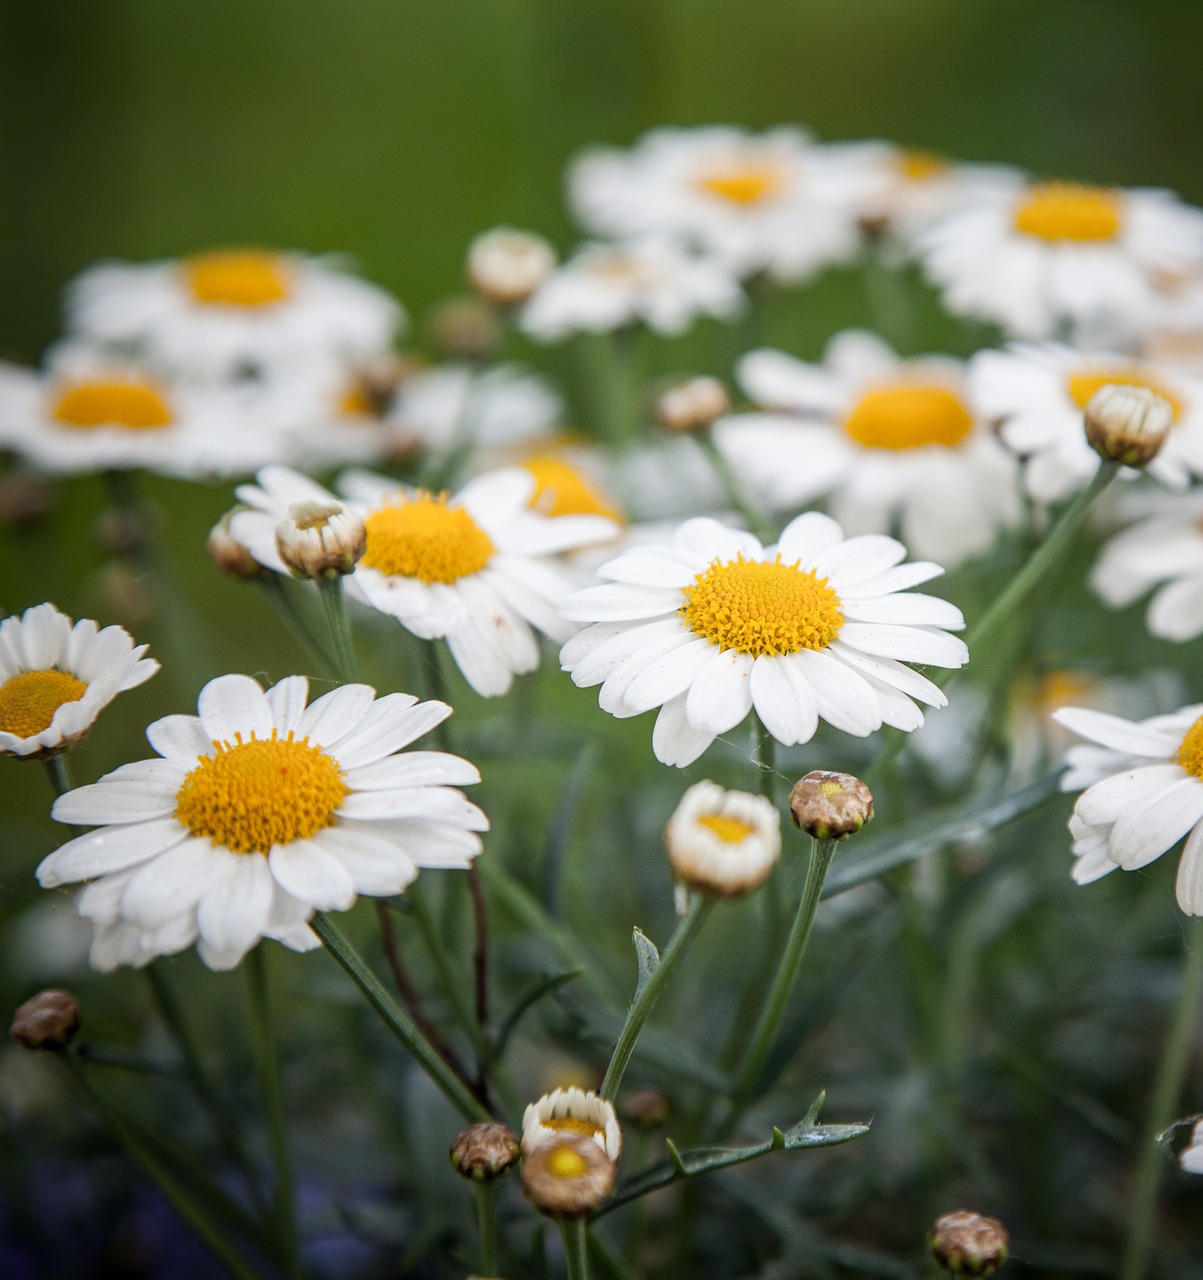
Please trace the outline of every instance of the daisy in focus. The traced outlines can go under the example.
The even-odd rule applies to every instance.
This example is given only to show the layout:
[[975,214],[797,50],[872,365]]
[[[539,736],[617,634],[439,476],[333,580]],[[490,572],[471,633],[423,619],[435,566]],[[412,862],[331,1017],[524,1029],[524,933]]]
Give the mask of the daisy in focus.
[[1203,915],[1203,707],[1203,703],[1137,722],[1075,706],[1054,712],[1054,719],[1089,743],[1070,748],[1061,782],[1062,791],[1082,790],[1069,821],[1075,859],[1073,878],[1079,884],[1090,883],[1117,869],[1138,870],[1158,858],[1186,836],[1177,876],[1177,901],[1186,915]]
[[880,337],[863,331],[844,331],[830,340],[821,365],[808,364],[775,350],[754,351],[741,360],[737,375],[744,390],[765,412],[728,415],[716,423],[714,441],[741,482],[772,510],[793,510],[829,494],[831,514],[850,534],[898,532],[912,552],[951,567],[993,546],[1000,530],[1015,526],[1020,514],[1018,468],[968,394],[963,364],[949,357],[927,356],[903,361]]
[[1117,341],[1136,337],[1157,316],[1159,279],[1196,270],[1203,264],[1203,212],[1182,204],[1172,193],[1158,190],[1124,190],[1061,182],[1034,182],[980,196],[973,204],[934,225],[917,244],[928,274],[952,311],[998,322],[1011,336],[1030,339],[1049,338],[1064,324],[1075,325],[1089,342],[1104,334]]
[[0,621],[0,754],[26,758],[44,758],[67,750],[83,742],[101,710],[121,692],[140,686],[160,669],[157,661],[143,657],[147,645],[135,646],[129,634],[119,626],[100,628],[96,622],[86,618],[74,623],[51,603],[43,603]]
[[160,758],[124,765],[101,779],[61,796],[51,813],[59,821],[98,828],[66,843],[42,862],[36,874],[45,888],[87,880],[78,911],[97,926],[91,961],[100,970],[141,963],[194,945],[210,969],[231,969],[265,936],[298,950],[318,945],[306,922],[315,910],[346,910],[360,894],[398,894],[416,877],[419,868],[466,868],[480,851],[487,818],[455,788],[480,779],[470,762],[442,752],[400,751],[451,714],[451,707],[398,693],[378,698],[368,685],[346,684],[308,704],[308,680],[289,676],[266,692],[249,676],[227,675],[208,682],[199,695],[198,716],[171,715],[150,725],[146,736]]
[[752,535],[703,516],[681,524],[669,545],[633,547],[597,571],[606,584],[577,592],[561,608],[563,618],[586,625],[561,651],[561,664],[581,688],[601,684],[599,706],[620,718],[660,708],[652,738],[656,759],[681,768],[699,758],[716,737],[735,728],[753,708],[766,729],[784,746],[810,741],[821,717],[838,729],[863,738],[885,724],[910,731],[924,722],[915,699],[935,707],[947,703],[941,690],[905,662],[957,668],[969,660],[965,644],[947,632],[965,626],[960,611],[939,597],[900,594],[944,571],[928,561],[903,565],[906,547],[890,537],[871,535],[847,539],[833,518],[806,512],[787,525],[777,544],[766,548]]

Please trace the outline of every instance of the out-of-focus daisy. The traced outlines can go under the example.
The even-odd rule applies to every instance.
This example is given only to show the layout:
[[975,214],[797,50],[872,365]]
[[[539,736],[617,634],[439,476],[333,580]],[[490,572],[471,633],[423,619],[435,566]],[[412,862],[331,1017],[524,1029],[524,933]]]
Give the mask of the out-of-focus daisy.
[[159,662],[143,657],[147,645],[134,646],[131,636],[120,626],[100,627],[88,618],[74,623],[51,603],[43,603],[0,621],[0,755],[40,758],[60,753],[83,741],[101,710],[119,693],[139,686],[159,670]]
[[527,1106],[523,1115],[521,1141],[524,1154],[539,1144],[566,1132],[576,1133],[593,1140],[613,1160],[617,1160],[622,1150],[622,1136],[613,1105],[595,1093],[573,1086],[555,1090]]
[[469,246],[466,264],[466,273],[470,284],[485,298],[499,306],[510,307],[525,301],[547,278],[555,268],[557,256],[551,244],[543,236],[500,225],[478,235]]
[[1177,876],[1177,900],[1187,915],[1203,915],[1203,703],[1137,722],[1082,708],[1065,708],[1054,713],[1054,719],[1092,744],[1072,747],[1067,755],[1068,768],[1061,780],[1062,791],[1084,788],[1075,805],[1070,824],[1075,860],[1074,881],[1087,884],[1116,869],[1136,870],[1149,864],[1187,836]]
[[1148,388],[1168,401],[1174,417],[1168,438],[1145,470],[1169,488],[1186,488],[1192,474],[1203,475],[1203,382],[1166,366],[1139,362],[1111,353],[1090,353],[1052,344],[1034,345],[1018,344],[1005,351],[981,351],[970,363],[969,385],[975,401],[984,415],[998,421],[1002,441],[1025,459],[1024,487],[1039,502],[1058,502],[1087,484],[1101,463],[1098,455],[1087,441],[1082,414],[1096,393],[1107,384]]
[[[618,531],[612,521],[597,515],[544,516],[530,506],[537,485],[533,474],[513,468],[477,476],[453,497],[397,485],[396,481],[362,472],[343,477],[341,487],[366,524],[367,550],[345,581],[354,597],[401,622],[409,630],[426,639],[446,638],[449,649],[470,685],[485,697],[503,694],[510,688],[514,675],[535,670],[540,655],[533,628],[562,642],[573,630],[555,612],[574,582],[551,556],[610,538]],[[276,530],[295,503],[332,501],[334,495],[304,476],[281,466],[262,470],[257,485],[242,485],[236,493],[249,509],[232,515],[228,529],[263,566],[285,573],[276,545]]]
[[385,291],[340,269],[333,260],[248,248],[231,247],[176,260],[145,263],[101,263],[80,274],[67,290],[67,321],[73,331],[95,342],[130,347],[166,364],[176,375],[208,380],[302,368],[311,360],[370,356],[387,351],[405,316],[399,304]]
[[810,740],[821,718],[851,735],[866,736],[885,724],[913,731],[924,719],[913,698],[938,707],[947,701],[938,688],[904,662],[960,667],[969,659],[964,643],[944,630],[964,627],[960,611],[940,598],[900,593],[943,572],[938,565],[922,562],[901,566],[907,550],[895,539],[873,534],[847,540],[834,519],[808,512],[788,524],[777,544],[766,548],[753,536],[704,517],[684,522],[669,545],[634,547],[597,570],[607,584],[576,592],[561,609],[562,617],[588,625],[563,647],[560,661],[579,687],[601,684],[600,706],[617,717],[629,717],[659,707],[652,748],[660,761],[682,767],[697,759],[718,735],[731,731],[753,708],[769,732],[786,746]]
[[883,340],[864,331],[845,331],[830,341],[821,365],[807,364],[775,350],[754,351],[742,359],[737,375],[746,393],[768,412],[730,415],[716,423],[714,440],[745,487],[773,509],[791,510],[828,493],[832,515],[851,533],[888,532],[897,525],[904,543],[916,554],[951,566],[992,546],[1000,530],[1015,524],[1020,513],[1018,468],[968,394],[962,363],[935,355],[902,361]]
[[569,175],[570,200],[576,216],[591,233],[613,237],[670,236],[692,243],[723,260],[741,277],[764,272],[783,282],[801,281],[826,264],[849,259],[860,245],[859,216],[883,190],[885,180],[871,145],[816,145],[803,130],[783,127],[756,136],[735,128],[719,126],[689,129],[663,128],[648,133],[629,150],[607,149],[586,153],[574,163]]
[[404,889],[422,868],[466,868],[482,848],[479,833],[489,827],[485,815],[456,788],[480,780],[472,763],[444,752],[399,752],[451,714],[450,706],[397,693],[377,698],[372,687],[344,685],[309,704],[306,678],[289,676],[265,692],[250,676],[226,675],[209,682],[200,692],[197,717],[172,715],[151,724],[146,736],[160,758],[124,765],[94,784],[66,793],[53,806],[56,820],[98,828],[67,842],[39,865],[37,878],[45,888],[87,880],[78,907],[98,927],[91,958],[98,969],[140,963],[196,945],[211,969],[231,969],[263,937],[275,938],[297,951],[318,945],[307,923],[314,910],[345,910],[359,894],[392,895]]
[[610,244],[587,244],[555,270],[530,298],[520,312],[519,323],[525,332],[541,342],[557,342],[579,332],[606,332],[640,322],[662,334],[675,335],[685,332],[698,316],[707,315],[725,319],[737,313],[745,303],[741,288],[729,269],[713,257],[702,257],[665,238]]
[[1203,1174],[1203,1118],[1195,1122],[1187,1145],[1179,1154],[1179,1163],[1184,1172],[1198,1174]]
[[780,816],[774,804],[763,796],[727,790],[710,781],[702,781],[687,789],[665,828],[665,845],[674,873],[683,884],[723,898],[741,897],[760,886],[767,878],[779,858],[781,846]]
[[943,290],[949,309],[999,322],[1013,337],[1047,338],[1064,322],[1088,326],[1114,326],[1116,334],[1138,335],[1156,314],[1158,278],[1197,269],[1203,262],[1203,212],[1182,204],[1169,191],[1123,190],[1060,182],[1042,182],[987,194],[930,229],[918,242],[929,276]]

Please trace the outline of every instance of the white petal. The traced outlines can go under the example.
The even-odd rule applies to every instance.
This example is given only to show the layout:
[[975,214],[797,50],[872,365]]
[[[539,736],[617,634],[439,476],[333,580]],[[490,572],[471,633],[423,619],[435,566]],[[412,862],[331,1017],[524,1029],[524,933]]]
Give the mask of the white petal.
[[265,696],[272,713],[274,727],[282,737],[298,729],[308,699],[308,679],[304,676],[290,676],[279,681],[268,690]]
[[455,755],[437,751],[417,751],[389,757],[345,771],[344,778],[347,786],[353,791],[377,790],[404,787],[439,785],[457,786],[480,782],[480,774],[475,765]]
[[800,678],[808,684],[815,698],[819,715],[834,727],[855,736],[866,736],[881,727],[882,719],[878,701],[871,688],[861,676],[830,653],[813,651],[802,651],[782,659],[793,672],[792,678]]
[[893,659],[870,656],[849,648],[837,639],[830,646],[830,652],[863,674],[869,676],[933,707],[946,707],[948,700],[942,690],[921,673]]
[[662,621],[635,625],[620,624],[616,634],[599,637],[599,641],[577,659],[574,665],[564,667],[572,673],[574,683],[579,687],[588,687],[605,679],[626,659],[639,652],[652,649],[672,637],[688,634],[688,630],[679,618],[673,617]]
[[1109,848],[1113,860],[1126,870],[1133,870],[1148,864],[1162,854],[1203,818],[1203,780],[1188,776],[1130,808],[1117,820],[1109,839]]
[[212,742],[205,733],[197,716],[171,715],[152,723],[146,730],[146,736],[154,750],[162,757],[186,769],[190,769],[200,757],[212,754],[213,748]]
[[258,854],[230,854],[216,867],[210,884],[198,907],[197,922],[203,945],[201,956],[210,967],[231,968],[261,937],[273,896],[273,880],[266,858]]
[[729,650],[714,652],[696,676],[686,696],[686,714],[692,726],[699,731],[716,736],[729,731],[741,722],[751,709],[750,675],[754,660],[750,654]]
[[859,622],[929,626],[950,630],[962,630],[965,622],[961,611],[949,602],[937,597],[915,593],[878,596],[863,600],[841,599],[842,611],[847,619]]
[[714,740],[715,735],[694,728],[687,719],[685,709],[686,695],[682,694],[664,704],[657,717],[654,728],[652,741],[654,754],[662,763],[682,768],[692,763],[700,757]]
[[778,659],[769,657],[758,657],[753,664],[750,680],[750,691],[755,711],[772,736],[786,746],[809,741],[817,729],[818,717],[817,704],[808,683],[790,681],[787,666]]
[[586,588],[570,596],[559,608],[560,617],[570,621],[581,622],[634,621],[654,618],[675,612],[683,602],[681,591],[674,589],[644,587],[621,584],[607,584],[601,586]]
[[1162,791],[1183,777],[1183,771],[1178,764],[1168,763],[1140,767],[1112,775],[1099,781],[1084,791],[1075,804],[1074,813],[1084,822],[1091,825],[1109,825],[1115,823],[1129,808]]
[[44,859],[37,870],[38,881],[45,888],[111,874],[142,863],[187,838],[188,832],[173,816],[126,826],[116,826],[86,834],[69,841]]
[[412,859],[398,843],[374,832],[368,827],[356,823],[325,828],[312,841],[338,861],[348,874],[356,890],[364,894],[386,896],[400,892],[417,876],[417,869]]
[[898,540],[882,535],[869,534],[851,538],[820,553],[811,566],[818,576],[830,578],[832,587],[838,591],[851,585],[872,579],[898,564],[906,555],[906,549]]
[[378,698],[368,710],[357,729],[343,737],[329,752],[344,769],[353,769],[382,759],[399,750],[447,718],[452,710],[447,704],[439,702],[418,703],[412,695],[397,693]]
[[441,787],[424,787],[398,791],[354,793],[346,797],[337,812],[340,817],[370,821],[401,818],[415,818],[438,819],[476,830],[488,830],[488,821],[482,811],[457,791]]
[[[1185,914],[1192,916],[1203,916],[1203,823],[1199,823],[1191,832],[1185,843],[1176,880],[1177,901]],[[1196,1172],[1203,1172],[1203,1147],[1200,1147],[1200,1164]]]
[[711,642],[698,637],[675,646],[644,668],[626,688],[622,700],[630,711],[637,713],[659,706],[686,691],[713,651]]
[[1175,739],[1166,734],[1111,714],[1083,708],[1067,707],[1052,712],[1052,718],[1073,732],[1109,748],[1128,754],[1166,759],[1174,755],[1180,744],[1180,739]]
[[369,686],[361,684],[348,684],[335,689],[314,701],[305,709],[300,722],[298,736],[308,738],[311,744],[323,747],[332,747],[361,725],[375,697],[375,691]]
[[248,742],[252,736],[269,739],[272,727],[272,714],[261,686],[249,676],[232,674],[212,679],[201,691],[198,701],[198,714],[205,734],[212,740],[234,742],[236,735],[241,734],[241,742]]
[[189,838],[162,853],[138,869],[130,879],[122,896],[120,907],[122,916],[142,929],[153,931],[181,913],[194,911],[225,855],[214,848],[208,839]]
[[78,788],[58,798],[52,806],[51,815],[57,821],[77,825],[96,825],[141,823],[174,813],[177,798],[174,792],[142,783],[101,782]]
[[807,512],[795,518],[783,530],[776,548],[785,564],[800,562],[803,568],[811,565],[820,554],[840,544],[843,540],[843,531],[836,521],[825,515],[814,512]]
[[848,622],[840,629],[839,638],[850,647],[868,654],[910,662],[929,664],[956,668],[968,661],[968,650],[960,639],[937,630],[914,627]]
[[277,883],[288,893],[301,902],[309,904],[316,910],[345,910],[355,902],[356,892],[351,877],[338,860],[311,841],[297,840],[287,845],[273,847],[268,859],[270,869]]

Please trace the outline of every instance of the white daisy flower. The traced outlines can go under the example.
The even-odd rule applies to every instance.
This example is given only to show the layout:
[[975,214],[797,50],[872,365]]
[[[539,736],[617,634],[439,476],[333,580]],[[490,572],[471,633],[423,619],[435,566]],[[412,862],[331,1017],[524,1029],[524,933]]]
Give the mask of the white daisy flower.
[[67,323],[78,334],[96,342],[131,347],[165,364],[177,375],[206,381],[303,367],[312,360],[370,356],[387,351],[405,316],[399,304],[385,291],[338,268],[332,259],[233,247],[177,260],[146,263],[101,263],[83,272],[68,288]]
[[942,289],[949,309],[998,322],[1014,337],[1047,338],[1066,322],[1085,327],[1114,326],[1116,334],[1138,335],[1156,314],[1158,278],[1197,269],[1203,262],[1203,212],[1181,204],[1172,193],[1154,190],[1122,190],[1048,181],[985,195],[930,229],[917,244],[930,278]]
[[670,236],[690,243],[724,261],[740,278],[763,272],[784,283],[804,280],[825,265],[854,257],[860,246],[859,216],[886,183],[871,145],[817,145],[801,130],[783,127],[756,136],[729,126],[687,129],[665,128],[649,132],[629,150],[608,149],[589,152],[574,162],[568,177],[570,202],[578,219],[591,233],[609,237]]
[[1195,1121],[1188,1143],[1179,1154],[1179,1163],[1184,1172],[1196,1174],[1203,1174],[1203,1119]]
[[993,546],[1000,530],[1016,525],[1020,512],[1018,468],[968,394],[963,363],[948,357],[926,356],[903,361],[880,337],[861,331],[844,331],[830,340],[821,365],[811,365],[771,349],[752,352],[739,363],[738,379],[749,396],[769,412],[728,415],[715,425],[715,442],[745,487],[773,510],[795,510],[819,496],[830,495],[830,513],[852,534],[890,532],[895,526],[913,553],[952,566]]
[[1074,881],[1088,884],[1118,867],[1132,871],[1148,865],[1186,836],[1177,879],[1177,900],[1187,915],[1203,915],[1203,703],[1138,722],[1083,708],[1065,708],[1054,713],[1054,719],[1092,744],[1072,747],[1067,755],[1068,768],[1061,780],[1062,791],[1084,789],[1076,802],[1070,824],[1075,860]]
[[592,1139],[611,1160],[617,1160],[622,1150],[622,1136],[613,1105],[595,1093],[574,1087],[558,1088],[526,1107],[522,1122],[521,1145],[524,1155],[540,1144],[568,1132]]
[[134,646],[131,636],[121,626],[100,627],[88,618],[74,623],[51,603],[43,603],[0,621],[0,754],[34,759],[53,755],[79,744],[86,737],[101,710],[121,692],[140,686],[159,670],[159,662],[143,657],[147,645]]
[[820,717],[845,732],[864,737],[886,724],[910,731],[924,722],[913,698],[937,707],[947,702],[939,688],[903,662],[959,667],[969,659],[964,642],[943,630],[963,628],[962,613],[943,599],[900,593],[943,572],[927,561],[900,566],[907,550],[895,539],[873,534],[847,540],[835,520],[812,511],[790,522],[776,545],[765,548],[754,536],[703,517],[684,522],[669,545],[634,547],[597,571],[607,583],[575,593],[559,611],[570,621],[589,624],[562,648],[561,663],[579,687],[601,684],[600,706],[619,718],[661,707],[653,734],[653,750],[661,762],[682,767],[695,761],[718,736],[731,731],[754,709],[768,731],[786,746],[811,740]]
[[729,791],[710,781],[702,781],[687,789],[665,828],[666,850],[675,875],[684,884],[722,898],[736,898],[753,891],[767,879],[779,857],[781,848],[780,815],[774,804],[765,797],[738,791]]
[[161,758],[124,765],[102,779],[61,796],[51,812],[58,821],[98,828],[69,841],[42,862],[36,874],[44,888],[87,880],[77,908],[97,926],[92,962],[102,970],[183,950],[196,942],[203,961],[213,969],[231,969],[265,936],[302,951],[318,944],[307,922],[315,910],[346,910],[360,893],[387,897],[404,889],[422,868],[466,868],[480,851],[487,818],[455,788],[480,780],[475,765],[445,752],[399,752],[451,714],[451,707],[398,693],[379,698],[368,685],[345,684],[308,705],[308,680],[289,676],[266,692],[247,675],[226,675],[210,681],[199,694],[197,717],[173,714],[150,725],[146,737]]
[[1083,412],[1096,392],[1107,384],[1148,388],[1168,401],[1173,411],[1173,424],[1164,445],[1145,470],[1164,485],[1178,489],[1188,486],[1192,474],[1203,475],[1203,381],[1165,366],[1143,363],[1112,353],[1091,353],[1052,344],[1016,344],[1005,351],[982,351],[970,361],[969,383],[972,396],[983,414],[998,421],[1001,438],[1014,451],[1027,459],[1024,475],[1025,489],[1040,503],[1058,502],[1089,483],[1102,461],[1086,439]]
[[[394,480],[361,472],[343,476],[340,487],[366,524],[367,550],[345,581],[354,598],[395,618],[410,631],[426,639],[443,638],[469,684],[484,697],[507,693],[514,676],[536,669],[540,657],[535,630],[561,642],[574,630],[555,611],[576,584],[550,557],[615,536],[615,523],[598,515],[544,516],[530,507],[537,486],[533,475],[515,468],[479,475],[452,497],[398,485]],[[236,495],[249,509],[232,515],[229,530],[264,567],[286,573],[276,546],[276,529],[293,504],[332,501],[334,495],[306,477],[283,466],[260,471],[257,485],[240,486]]]
[[517,319],[522,330],[540,342],[558,342],[578,332],[606,332],[639,322],[666,336],[682,334],[702,314],[726,320],[740,311],[744,303],[743,291],[729,269],[716,259],[697,255],[666,239],[648,239],[615,244],[586,244],[549,276],[524,305]]

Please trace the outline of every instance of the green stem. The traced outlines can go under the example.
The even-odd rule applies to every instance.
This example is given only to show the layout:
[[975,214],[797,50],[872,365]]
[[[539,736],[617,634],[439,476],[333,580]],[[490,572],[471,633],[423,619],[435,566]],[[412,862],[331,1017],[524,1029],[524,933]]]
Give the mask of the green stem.
[[270,607],[299,645],[317,665],[325,671],[334,672],[337,666],[322,641],[316,634],[304,614],[298,607],[291,593],[289,585],[280,574],[272,572],[265,572],[256,579]]
[[261,944],[252,951],[247,963],[251,1002],[252,1037],[255,1043],[265,1117],[275,1174],[274,1203],[278,1244],[283,1272],[293,1280],[299,1280],[302,1274],[296,1216],[294,1177],[288,1144],[280,1074],[266,969],[266,947]]
[[72,789],[68,768],[64,754],[55,754],[42,759],[56,797],[61,797]]
[[408,1014],[401,1009],[344,936],[322,912],[316,912],[309,923],[332,957],[342,966],[389,1028],[461,1114],[470,1121],[491,1121],[491,1115],[469,1091],[426,1040]]
[[358,672],[346,610],[342,575],[318,580],[317,584],[328,625],[339,678],[343,681],[350,683],[358,680]]
[[772,542],[773,532],[765,518],[750,500],[743,486],[714,441],[712,430],[708,428],[696,434],[696,438],[712,467],[724,491],[727,500],[740,517],[746,529],[753,533],[764,543]]
[[612,1101],[616,1094],[640,1033],[672,971],[692,944],[714,905],[714,899],[695,893],[684,916],[680,920],[655,969],[639,991],[630,1007],[600,1090],[601,1098]]
[[1185,949],[1181,987],[1155,1080],[1145,1130],[1142,1137],[1120,1280],[1138,1280],[1146,1274],[1152,1242],[1153,1223],[1159,1185],[1165,1157],[1157,1138],[1170,1124],[1184,1083],[1194,1023],[1203,993],[1203,919],[1190,920],[1184,941]]
[[587,1280],[588,1272],[585,1220],[559,1222],[566,1259],[568,1280]]
[[493,1180],[474,1183],[480,1237],[481,1267],[480,1273],[483,1278],[494,1277],[497,1273],[497,1239],[496,1184]]

